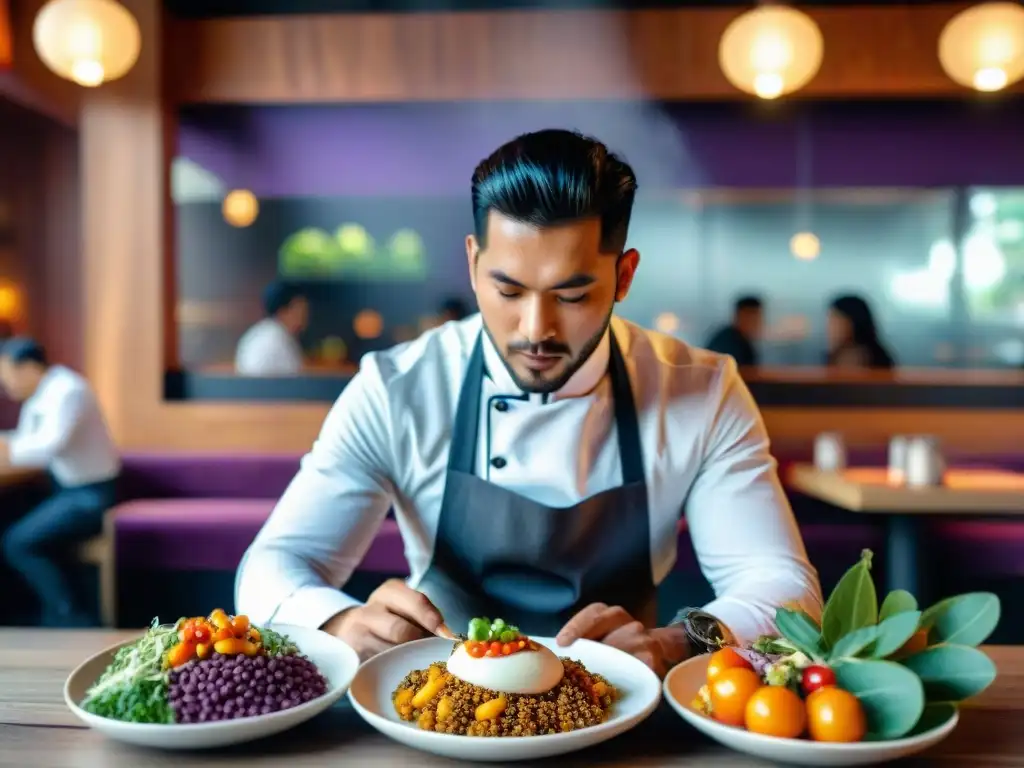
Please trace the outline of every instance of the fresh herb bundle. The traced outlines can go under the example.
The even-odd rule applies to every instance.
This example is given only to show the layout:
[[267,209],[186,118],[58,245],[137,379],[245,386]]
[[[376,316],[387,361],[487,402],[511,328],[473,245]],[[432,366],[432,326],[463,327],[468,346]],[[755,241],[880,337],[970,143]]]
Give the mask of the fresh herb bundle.
[[805,654],[813,663],[829,665],[835,673],[838,686],[858,697],[867,715],[869,739],[890,739],[902,737],[926,723],[937,724],[951,716],[955,703],[976,695],[992,684],[996,674],[995,664],[977,646],[984,642],[998,625],[1001,609],[998,596],[983,591],[950,597],[921,612],[913,595],[900,589],[887,594],[880,607],[870,571],[872,552],[865,549],[859,562],[844,575],[827,600],[820,625],[804,611],[778,608],[775,622],[781,636],[760,638],[754,647],[761,653]]
[[167,673],[164,663],[166,653],[178,640],[176,625],[161,625],[156,618],[140,640],[119,649],[110,665],[88,692],[80,707],[97,716],[138,723],[172,723],[175,717],[167,700]]

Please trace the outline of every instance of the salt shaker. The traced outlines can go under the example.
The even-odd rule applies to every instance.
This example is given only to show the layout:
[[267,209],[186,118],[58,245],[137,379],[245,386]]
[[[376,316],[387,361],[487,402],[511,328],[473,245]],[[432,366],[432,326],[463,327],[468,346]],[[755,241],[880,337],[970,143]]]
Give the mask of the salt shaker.
[[888,482],[895,484],[900,484],[904,483],[906,475],[907,454],[910,441],[907,435],[896,435],[891,438],[888,447]]
[[905,473],[907,486],[919,487],[940,485],[943,481],[945,466],[938,439],[933,436],[921,435],[910,439],[907,446]]
[[818,470],[828,472],[839,472],[846,468],[846,448],[842,435],[835,432],[820,433],[815,439],[814,446],[814,465]]

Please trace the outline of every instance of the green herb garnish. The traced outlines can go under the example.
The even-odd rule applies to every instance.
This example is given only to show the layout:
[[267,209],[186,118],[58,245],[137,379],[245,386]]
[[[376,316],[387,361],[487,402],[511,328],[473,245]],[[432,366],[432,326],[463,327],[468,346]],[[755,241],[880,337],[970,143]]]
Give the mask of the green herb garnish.
[[1002,611],[998,596],[985,592],[962,594],[944,600],[922,612],[912,594],[899,589],[888,594],[880,606],[870,571],[873,553],[865,549],[860,560],[840,580],[825,604],[820,625],[805,612],[780,607],[775,614],[779,636],[761,636],[752,647],[762,653],[785,654],[804,664],[827,664],[834,670],[839,687],[857,696],[867,715],[869,739],[895,739],[921,729],[925,717],[938,711],[938,707],[977,695],[994,681],[997,669],[987,655],[976,647],[985,641],[996,628]]
[[294,655],[298,653],[298,648],[291,639],[287,636],[270,629],[262,627],[256,627],[260,634],[261,644],[264,649],[269,656],[281,656]]
[[508,624],[501,618],[497,618],[492,621],[486,617],[479,617],[470,620],[467,635],[469,640],[475,642],[510,642],[520,639],[522,635],[518,628]]
[[173,723],[174,716],[166,696],[168,671],[164,667],[165,653],[178,641],[176,625],[162,625],[155,619],[141,640],[118,649],[111,664],[86,694],[80,707],[95,715],[125,721],[140,723]]

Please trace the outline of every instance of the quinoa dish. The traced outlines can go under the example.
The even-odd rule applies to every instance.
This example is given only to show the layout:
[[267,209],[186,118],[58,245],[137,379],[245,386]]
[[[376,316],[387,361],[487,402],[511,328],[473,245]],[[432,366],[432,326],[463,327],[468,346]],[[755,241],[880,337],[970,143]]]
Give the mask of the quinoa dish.
[[609,718],[618,693],[608,681],[572,659],[557,657],[550,649],[533,641],[500,619],[479,618],[472,621],[467,639],[457,642],[449,659],[409,673],[399,684],[391,696],[398,717],[427,731],[466,736],[536,736],[567,732],[600,724]]

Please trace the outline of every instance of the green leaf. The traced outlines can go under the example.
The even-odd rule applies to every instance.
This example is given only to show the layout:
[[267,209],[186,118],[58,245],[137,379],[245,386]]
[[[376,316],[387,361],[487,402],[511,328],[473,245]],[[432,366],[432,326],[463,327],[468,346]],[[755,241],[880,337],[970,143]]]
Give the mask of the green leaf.
[[888,594],[882,604],[879,614],[879,621],[881,622],[890,617],[898,614],[918,610],[918,604],[916,598],[910,593],[904,590],[894,590]]
[[801,651],[812,658],[816,658],[822,655],[820,630],[814,621],[804,611],[796,611],[781,607],[776,610],[776,626],[785,639]]
[[872,554],[870,550],[864,550],[860,561],[846,572],[829,597],[822,616],[822,638],[825,648],[832,648],[841,638],[857,629],[877,623],[878,615],[877,596],[870,572]]
[[830,660],[834,661],[850,657],[854,657],[877,640],[879,627],[871,625],[856,630],[844,636],[836,642],[829,655]]
[[899,664],[885,661],[848,660],[836,665],[834,669],[839,687],[856,695],[865,711],[869,736],[878,739],[889,739],[898,738],[910,732],[920,719],[925,706],[925,697],[922,682],[917,675]]
[[951,597],[936,604],[925,611],[921,620],[921,627],[930,630],[930,642],[970,646],[977,646],[984,642],[992,633],[1000,620],[1001,612],[1000,600],[995,594],[987,592],[975,592]]
[[870,653],[873,658],[886,658],[901,648],[917,630],[922,614],[917,609],[889,616],[877,626],[878,638]]
[[992,683],[996,675],[996,666],[985,653],[973,647],[957,645],[938,645],[926,649],[903,660],[902,664],[920,678],[924,686],[927,697],[930,701],[955,702],[977,695]]

